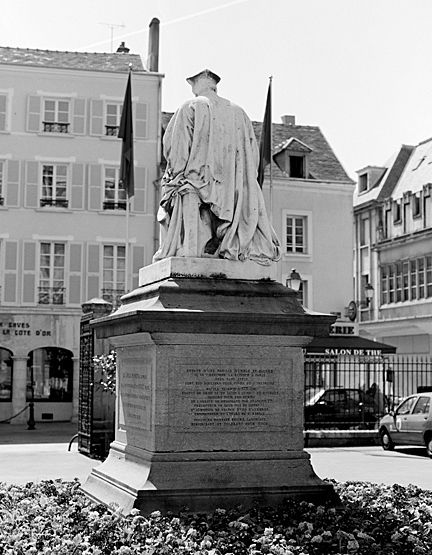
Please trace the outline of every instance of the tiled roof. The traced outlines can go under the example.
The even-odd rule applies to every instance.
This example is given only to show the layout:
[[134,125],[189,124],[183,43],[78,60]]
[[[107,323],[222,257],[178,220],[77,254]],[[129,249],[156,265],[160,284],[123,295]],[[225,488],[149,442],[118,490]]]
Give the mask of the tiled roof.
[[380,200],[390,197],[398,183],[401,176],[415,148],[415,147],[407,145],[402,145],[400,150],[393,165],[390,169],[389,173],[384,181],[379,193],[378,198]]
[[118,72],[127,72],[131,63],[134,71],[145,71],[140,56],[136,54],[124,53],[97,53],[75,52],[31,49],[4,47],[0,47],[0,64],[20,65],[62,69],[74,69],[95,71]]
[[[309,168],[310,174],[313,179],[324,181],[353,183],[353,181],[347,174],[322,133],[319,127],[313,126],[274,124],[272,126],[273,152],[277,152],[281,144],[292,138],[299,140],[309,147],[312,151],[309,156]],[[281,171],[276,164],[272,164],[272,172],[273,178],[288,178],[287,174]],[[252,122],[258,144],[260,140],[262,122]],[[164,130],[167,126],[173,114],[164,112],[162,114],[162,124]],[[269,167],[267,166],[265,176],[269,177]]]

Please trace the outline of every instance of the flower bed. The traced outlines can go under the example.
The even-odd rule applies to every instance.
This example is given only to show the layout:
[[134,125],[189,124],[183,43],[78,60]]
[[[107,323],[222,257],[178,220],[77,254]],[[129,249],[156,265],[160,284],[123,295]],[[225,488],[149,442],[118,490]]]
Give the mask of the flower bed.
[[78,491],[79,482],[45,481],[37,484],[30,483],[25,486],[6,486],[0,483],[0,553],[5,555],[52,554],[77,555],[160,555],[198,554],[203,555],[257,555],[262,553],[279,555],[340,554],[421,554],[430,552],[432,523],[432,493],[415,487],[385,486],[361,482],[333,483],[343,503],[343,509],[290,500],[277,510],[257,507],[248,511],[217,509],[213,514],[205,515],[182,514],[162,516],[157,512],[143,518],[136,510],[128,517],[91,502]]

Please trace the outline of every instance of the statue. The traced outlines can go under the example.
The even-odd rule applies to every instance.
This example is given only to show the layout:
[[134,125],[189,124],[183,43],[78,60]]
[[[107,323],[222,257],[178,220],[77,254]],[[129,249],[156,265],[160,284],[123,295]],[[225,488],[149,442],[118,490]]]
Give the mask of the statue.
[[217,84],[221,78],[207,69],[187,79],[195,98],[184,103],[173,116],[165,132],[163,145],[167,166],[162,181],[162,194],[157,218],[162,227],[160,248],[153,257],[154,261],[173,256],[222,258],[237,261],[251,260],[266,265],[280,258],[280,244],[267,216],[263,195],[257,181],[257,169],[259,161],[259,152],[251,122],[242,108],[217,95]]

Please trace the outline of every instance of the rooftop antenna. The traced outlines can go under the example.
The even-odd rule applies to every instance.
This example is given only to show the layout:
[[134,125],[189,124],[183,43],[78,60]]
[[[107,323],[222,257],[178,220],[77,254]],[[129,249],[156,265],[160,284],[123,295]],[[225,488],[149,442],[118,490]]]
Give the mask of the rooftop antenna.
[[100,22],[99,24],[109,27],[110,31],[111,52],[112,53],[113,52],[113,48],[114,30],[116,28],[123,28],[126,26],[123,24],[118,24],[106,23]]

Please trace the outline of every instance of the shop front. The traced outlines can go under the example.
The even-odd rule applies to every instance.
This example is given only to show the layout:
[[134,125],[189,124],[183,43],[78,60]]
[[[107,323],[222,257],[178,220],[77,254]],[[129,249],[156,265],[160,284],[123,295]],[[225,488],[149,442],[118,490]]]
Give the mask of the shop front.
[[43,314],[39,313],[0,313],[0,422],[8,421],[12,424],[21,424],[29,420],[28,406],[30,402],[34,402],[34,415],[36,422],[63,421],[77,420],[79,329],[80,313],[74,314],[57,313]]

